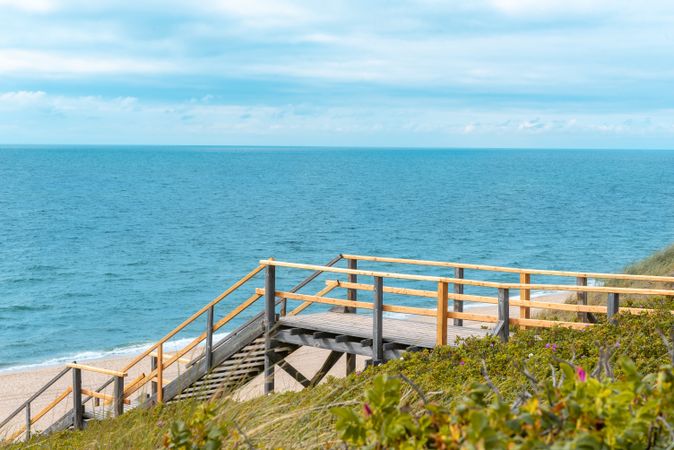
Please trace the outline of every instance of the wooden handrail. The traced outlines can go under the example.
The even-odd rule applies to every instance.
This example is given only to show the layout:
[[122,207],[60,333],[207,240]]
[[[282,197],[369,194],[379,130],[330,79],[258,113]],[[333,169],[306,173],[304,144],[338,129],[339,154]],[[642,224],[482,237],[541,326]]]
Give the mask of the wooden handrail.
[[100,368],[98,367],[81,364],[75,363],[70,363],[65,366],[74,369],[78,369],[108,375],[116,377],[126,377],[128,372],[117,371],[109,369]]
[[[84,388],[81,389],[82,394],[90,396],[96,398],[101,399],[106,401],[106,404],[111,404],[114,400],[114,396],[95,391]],[[124,401],[125,404],[130,404],[130,400],[126,399]]]
[[549,284],[532,284],[506,283],[433,276],[418,275],[390,272],[338,268],[307,264],[295,263],[272,260],[261,260],[260,265],[283,267],[305,270],[320,270],[327,272],[386,278],[417,281],[438,282],[444,282],[456,284],[503,289],[555,290],[577,292],[592,292],[625,294],[674,296],[674,290],[612,287],[600,286],[584,286]]
[[[597,305],[588,305],[542,302],[536,301],[510,300],[510,305],[515,306],[526,307],[534,309],[544,309],[577,312],[589,312],[606,314],[607,310],[607,306]],[[433,291],[425,290],[389,287],[384,287],[384,292],[402,295],[429,298],[436,298],[437,293]],[[344,282],[339,280],[326,280],[326,285],[348,289],[353,289],[369,291],[373,291],[373,285],[369,284]],[[447,298],[480,303],[497,304],[499,300],[495,297],[478,296],[468,295],[459,295],[449,293]],[[633,313],[654,312],[658,310],[646,308],[621,307],[621,311],[625,311]]]
[[343,258],[366,261],[427,266],[469,269],[487,271],[508,273],[541,275],[567,277],[582,277],[596,279],[606,279],[623,280],[642,281],[674,283],[674,277],[666,276],[621,274],[589,272],[564,271],[540,269],[522,268],[453,262],[385,257],[359,255],[343,254]]

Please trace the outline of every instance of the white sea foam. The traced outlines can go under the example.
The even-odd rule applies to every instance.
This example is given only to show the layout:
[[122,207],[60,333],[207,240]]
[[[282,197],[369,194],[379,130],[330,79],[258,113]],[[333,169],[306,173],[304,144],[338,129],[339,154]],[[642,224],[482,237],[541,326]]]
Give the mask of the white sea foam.
[[[80,362],[138,354],[146,350],[152,346],[154,342],[148,343],[125,346],[106,351],[86,351],[50,359],[42,362],[13,366],[4,368],[0,368],[0,373],[4,373],[29,370],[52,366],[56,366],[75,361]],[[194,337],[170,340],[164,344],[164,351],[170,353],[176,352],[188,344],[193,341]],[[213,342],[217,342],[229,334],[227,333],[215,333]]]

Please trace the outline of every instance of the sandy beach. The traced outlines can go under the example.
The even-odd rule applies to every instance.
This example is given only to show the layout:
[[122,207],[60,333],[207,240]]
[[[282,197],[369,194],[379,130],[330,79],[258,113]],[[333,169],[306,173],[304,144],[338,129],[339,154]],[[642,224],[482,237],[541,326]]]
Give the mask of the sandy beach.
[[[12,412],[38,389],[57,374],[65,366],[55,365],[0,373],[0,421]],[[310,347],[304,347],[290,355],[288,361],[308,378],[314,375],[320,367],[329,351]],[[72,379],[71,375],[66,375],[32,403],[33,416],[71,385]],[[109,369],[119,370],[133,359],[133,354],[128,356],[79,361],[84,364]],[[38,430],[43,429],[58,418],[72,406],[72,399],[69,395],[60,405],[52,410],[34,426]],[[276,391],[299,390],[303,387],[282,370],[276,368]],[[262,395],[263,391],[262,377],[259,376],[238,391],[237,397],[241,399]],[[95,389],[110,378],[106,375],[83,371],[82,384],[85,389]],[[149,357],[128,372],[127,383],[144,373],[150,373]],[[542,295],[532,300],[561,303],[568,297],[567,293]],[[6,433],[16,429],[25,423],[24,413],[20,412],[10,424],[2,431]],[[166,370],[165,379],[167,383],[186,368],[183,364],[177,364]],[[470,307],[469,312],[479,314],[496,314],[496,305]],[[328,374],[337,377],[345,376],[345,362],[343,357]],[[365,365],[365,357],[357,357],[357,370],[362,370]],[[465,321],[465,326],[479,327],[490,324]],[[511,317],[519,317],[519,307],[511,307]],[[104,393],[113,394],[110,386]],[[532,316],[540,310],[532,309]],[[145,393],[149,389],[149,384],[146,389],[138,392]]]

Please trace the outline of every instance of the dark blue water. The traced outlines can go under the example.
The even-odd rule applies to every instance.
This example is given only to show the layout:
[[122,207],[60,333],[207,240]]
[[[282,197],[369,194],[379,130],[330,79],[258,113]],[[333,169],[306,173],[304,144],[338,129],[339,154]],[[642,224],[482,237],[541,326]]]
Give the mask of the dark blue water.
[[[92,355],[154,340],[267,257],[320,264],[343,252],[575,270],[613,271],[674,241],[674,151],[418,150],[170,148],[0,148],[0,367],[9,367],[86,353]],[[223,306],[222,312],[243,298],[237,296]]]

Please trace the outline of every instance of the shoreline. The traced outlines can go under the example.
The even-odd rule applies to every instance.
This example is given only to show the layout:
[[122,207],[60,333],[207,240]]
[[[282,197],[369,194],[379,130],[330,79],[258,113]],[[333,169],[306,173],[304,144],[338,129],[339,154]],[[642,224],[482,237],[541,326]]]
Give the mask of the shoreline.
[[[40,365],[9,368],[0,371],[0,421],[13,411],[64,367],[65,363],[56,363],[49,365]],[[314,373],[321,365],[328,351],[311,347],[302,347],[289,357],[289,362],[299,370],[308,375]],[[137,351],[124,354],[77,360],[82,363],[108,369],[118,370],[152,344],[136,347]],[[34,413],[40,410],[71,384],[71,377],[66,375],[31,404]],[[243,400],[255,397],[262,394],[263,383],[261,375],[237,391],[236,398]],[[282,370],[276,367],[277,391],[299,390],[303,387]],[[68,407],[68,398],[62,404],[62,409],[56,408],[35,425],[37,430],[43,429],[63,414]],[[83,388],[95,389],[110,377],[104,375],[88,372],[83,375]],[[496,313],[496,305],[468,305],[473,302],[465,302],[466,309],[474,313],[490,315]],[[553,303],[561,303],[568,297],[568,293],[553,293],[531,297]],[[168,381],[178,375],[185,367],[180,364],[175,364],[165,371],[165,376]],[[140,375],[149,371],[149,367],[143,367],[139,364],[129,371],[127,379],[132,380]],[[335,376],[343,376],[345,372],[345,364],[342,358],[328,374]],[[24,423],[24,416],[21,412],[9,423],[17,427]],[[361,370],[365,365],[365,357],[357,356],[357,370]],[[466,321],[465,326],[484,326],[483,322]],[[516,318],[519,313],[519,307],[511,306],[511,314]],[[192,351],[201,351],[198,346]]]

